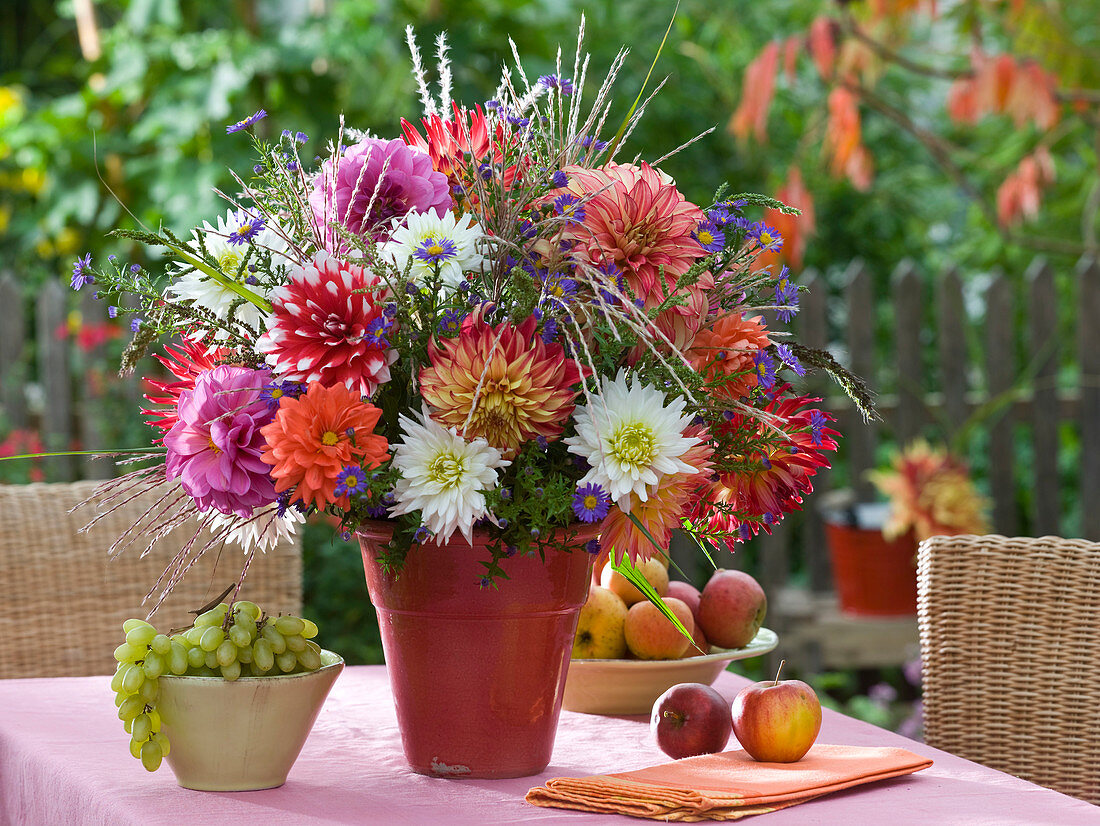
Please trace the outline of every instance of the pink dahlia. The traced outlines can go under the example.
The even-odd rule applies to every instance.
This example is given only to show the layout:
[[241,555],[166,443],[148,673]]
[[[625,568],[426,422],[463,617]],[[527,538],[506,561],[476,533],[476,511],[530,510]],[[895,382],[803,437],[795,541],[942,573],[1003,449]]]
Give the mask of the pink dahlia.
[[321,251],[309,264],[290,270],[290,283],[272,291],[272,313],[267,332],[257,341],[257,350],[266,354],[268,363],[281,379],[303,383],[318,382],[327,387],[339,384],[369,397],[377,387],[390,379],[389,367],[397,358],[397,352],[390,348],[385,335],[392,321],[383,313],[382,302],[387,295],[383,282],[373,274]]
[[747,395],[758,383],[758,376],[754,368],[754,358],[758,352],[771,344],[761,316],[746,318],[743,313],[734,312],[701,329],[695,337],[692,348],[687,354],[689,361],[695,369],[714,385],[710,391],[715,395],[735,399]]
[[194,389],[197,375],[216,366],[219,359],[224,358],[228,351],[221,348],[210,350],[200,343],[185,339],[180,349],[165,345],[166,356],[156,355],[155,358],[178,380],[173,382],[150,379],[144,381],[152,389],[143,396],[154,406],[140,411],[147,416],[147,424],[164,431],[170,430],[178,420],[177,410],[181,392]]
[[[585,199],[582,222],[570,225],[565,236],[576,243],[574,255],[596,266],[612,262],[621,269],[635,295],[648,302],[663,297],[657,280],[663,266],[665,286],[671,293],[679,276],[706,252],[692,234],[706,217],[698,207],[685,200],[669,177],[643,162],[640,166],[611,163],[596,170],[570,166],[564,169],[569,178],[568,191]],[[551,197],[561,197],[557,190]]]
[[441,214],[452,206],[447,176],[435,170],[429,155],[408,146],[400,139],[388,140],[368,138],[349,148],[338,158],[326,160],[313,183],[309,199],[316,223],[323,233],[326,248],[336,253],[344,246],[329,227],[334,221],[350,232],[359,237],[386,238],[393,219],[402,217],[410,212],[426,212],[433,209]]
[[261,458],[266,443],[260,429],[272,420],[272,410],[262,395],[262,389],[270,380],[270,371],[231,366],[221,366],[198,374],[194,388],[180,393],[177,422],[165,436],[167,479],[179,479],[186,492],[194,499],[201,512],[213,508],[223,513],[251,517],[254,508],[271,503],[277,498],[274,482]]

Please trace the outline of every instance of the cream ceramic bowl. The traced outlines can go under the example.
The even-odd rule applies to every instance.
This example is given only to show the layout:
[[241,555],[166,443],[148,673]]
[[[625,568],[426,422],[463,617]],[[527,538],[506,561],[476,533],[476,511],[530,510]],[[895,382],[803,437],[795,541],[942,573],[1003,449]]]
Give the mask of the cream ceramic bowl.
[[763,627],[746,647],[738,649],[723,649],[712,646],[709,654],[675,660],[573,659],[570,664],[564,694],[563,709],[576,712],[611,715],[649,714],[656,699],[669,688],[680,683],[695,683],[712,684],[730,662],[758,656],[770,652],[777,646],[778,636],[772,631]]
[[166,759],[181,787],[207,791],[239,791],[265,789],[282,785],[308,736],[330,689],[345,666],[341,657],[329,651],[322,651],[322,667],[315,672],[259,677],[243,677],[233,682],[216,677],[162,675],[157,704],[170,746]]

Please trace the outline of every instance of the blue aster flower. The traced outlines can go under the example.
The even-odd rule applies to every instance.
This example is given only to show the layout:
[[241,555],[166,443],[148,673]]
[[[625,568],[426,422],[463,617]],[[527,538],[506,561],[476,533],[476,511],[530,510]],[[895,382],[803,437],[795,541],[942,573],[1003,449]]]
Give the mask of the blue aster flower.
[[557,321],[553,318],[547,318],[543,325],[541,336],[542,340],[545,344],[549,344],[555,340],[559,331],[559,326]]
[[447,310],[440,318],[437,328],[439,334],[450,337],[456,335],[461,331],[462,323],[467,315],[456,310]]
[[230,134],[238,132],[248,128],[267,116],[266,110],[261,109],[244,119],[226,127],[226,133]]
[[140,328],[144,320],[139,317],[134,317],[130,323],[130,328],[131,332],[137,332]]
[[250,220],[243,221],[240,226],[229,234],[227,243],[231,245],[243,245],[254,238],[264,229],[265,225],[262,219],[250,216]]
[[725,235],[715,221],[708,220],[701,223],[692,235],[707,252],[719,252],[724,248],[725,242]]
[[436,264],[443,263],[458,256],[457,248],[452,240],[440,237],[429,236],[422,241],[413,254],[415,258],[429,264]]
[[539,76],[538,84],[545,89],[558,89],[563,96],[570,96],[574,91],[574,85],[570,79],[561,77],[553,74]]
[[115,306],[108,306],[107,311],[109,318],[116,318],[118,313],[118,308]]
[[580,146],[585,149],[594,148],[596,152],[602,152],[609,146],[608,142],[597,139],[594,136],[586,135],[579,139]]
[[338,474],[336,480],[338,484],[333,493],[340,497],[361,495],[367,489],[367,476],[359,466],[345,466]]
[[824,414],[819,410],[813,410],[810,414],[811,437],[814,445],[818,447],[822,446],[822,431],[826,426],[827,420]]
[[589,523],[599,521],[606,517],[610,506],[610,496],[602,487],[594,483],[589,483],[576,489],[572,504],[574,513],[581,521]]
[[80,290],[83,286],[95,283],[94,274],[90,271],[91,263],[91,254],[87,253],[84,257],[77,259],[73,266],[72,272],[71,285],[72,290]]
[[762,249],[773,252],[779,251],[783,245],[783,238],[777,230],[762,221],[752,224],[749,230],[749,235],[759,244]]
[[804,376],[807,372],[789,346],[778,342],[775,346],[775,351],[781,362],[794,372],[797,376]]
[[602,548],[598,539],[590,539],[585,545],[585,550],[592,555],[597,555]]
[[580,198],[572,194],[564,194],[554,199],[553,203],[555,214],[566,218],[568,222],[578,223],[582,222],[586,216],[585,206],[581,203]]
[[754,368],[757,378],[759,387],[765,391],[773,387],[775,383],[775,365],[773,360],[764,350],[760,350],[756,354],[753,360]]
[[555,189],[561,189],[567,187],[569,182],[568,174],[561,170],[555,171],[551,177],[551,186]]

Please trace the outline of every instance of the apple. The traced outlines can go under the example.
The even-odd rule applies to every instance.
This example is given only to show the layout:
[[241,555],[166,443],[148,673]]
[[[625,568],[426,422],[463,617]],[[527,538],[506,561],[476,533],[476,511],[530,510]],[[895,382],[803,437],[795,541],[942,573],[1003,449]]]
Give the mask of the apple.
[[767,601],[762,588],[750,575],[741,571],[720,569],[709,580],[702,591],[698,613],[698,619],[710,643],[723,648],[732,649],[744,647],[755,637],[763,622],[766,613]]
[[624,625],[627,614],[627,606],[617,595],[605,588],[595,586],[590,589],[588,597],[580,612],[572,649],[572,657],[580,659],[621,659],[627,655]]
[[699,589],[689,583],[675,580],[669,582],[666,595],[677,598],[686,603],[692,611],[694,617],[698,620],[698,612],[701,596]]
[[661,750],[674,759],[719,752],[726,747],[732,728],[727,702],[713,687],[699,683],[683,683],[669,688],[655,701],[651,714],[651,732]]
[[[691,643],[655,605],[645,600],[630,606],[624,625],[626,641],[629,650],[640,659],[650,660],[673,659],[681,658]],[[694,630],[694,621],[688,606],[678,599],[665,597],[663,601],[684,626],[689,633]]]
[[709,653],[709,642],[700,626],[697,623],[692,633],[692,641],[681,658],[687,658],[695,656],[702,656]]
[[[601,578],[601,585],[615,593],[629,606],[647,600],[640,591],[628,580],[621,574],[613,570],[608,564],[604,569]],[[660,561],[655,558],[650,558],[638,562],[635,567],[660,596],[664,596],[667,592],[669,585],[669,577],[667,571]]]
[[820,702],[813,689],[804,682],[797,680],[780,681],[778,671],[775,680],[758,682],[741,690],[732,704],[731,717],[733,730],[740,744],[751,757],[760,762],[791,763],[800,760],[809,750],[818,736],[822,718]]

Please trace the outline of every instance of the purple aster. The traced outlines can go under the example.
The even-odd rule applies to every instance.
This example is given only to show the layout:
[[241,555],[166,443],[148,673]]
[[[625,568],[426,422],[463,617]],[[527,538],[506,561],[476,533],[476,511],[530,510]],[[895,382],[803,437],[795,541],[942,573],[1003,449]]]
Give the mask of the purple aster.
[[820,410],[812,410],[810,414],[811,437],[814,445],[818,447],[822,446],[822,432],[828,422],[825,416]]
[[337,483],[334,493],[340,497],[361,495],[367,487],[367,479],[363,470],[359,467],[354,465],[343,468],[338,474],[336,479]]
[[133,275],[139,273],[141,269],[140,265],[136,264],[132,264],[130,267],[130,271]]
[[768,225],[761,221],[751,225],[749,232],[750,237],[757,241],[761,248],[768,251],[775,252],[779,251],[782,247],[783,243],[783,238],[774,227]]
[[580,146],[585,149],[594,148],[596,152],[603,152],[608,146],[608,142],[597,139],[590,135],[586,135],[580,138],[579,143]]
[[287,381],[274,381],[267,384],[262,388],[261,397],[274,409],[278,407],[283,397],[297,398],[303,394],[306,390],[305,385],[297,382]]
[[572,504],[574,512],[581,521],[589,523],[599,521],[606,517],[610,506],[610,496],[602,487],[594,483],[589,483],[576,489]]
[[583,222],[586,216],[585,208],[578,197],[572,194],[564,194],[554,199],[553,204],[556,215],[565,217],[569,222],[578,223]]
[[83,286],[95,283],[94,274],[90,271],[91,263],[91,254],[89,253],[82,258],[78,258],[74,264],[72,270],[71,287],[74,290],[80,290]]
[[131,320],[130,325],[130,330],[133,332],[137,332],[140,328],[143,322],[143,321],[140,317],[136,317]]
[[553,318],[547,318],[543,326],[541,334],[542,341],[546,344],[550,344],[557,337],[559,330],[558,322]]
[[775,382],[775,365],[773,360],[765,351],[759,350],[754,357],[753,363],[758,382],[758,386],[763,390],[767,390],[774,386]]
[[421,525],[416,531],[413,537],[413,543],[422,544],[432,537],[432,531],[425,526]]
[[226,134],[232,134],[244,130],[265,118],[267,114],[265,110],[261,109],[244,119],[226,127]]
[[167,480],[178,480],[202,512],[213,508],[223,513],[250,517],[254,508],[274,502],[277,497],[269,466],[261,459],[266,442],[260,430],[273,419],[273,411],[262,395],[262,389],[270,380],[270,371],[223,365],[198,374],[193,391],[182,391],[178,405],[178,421],[165,435]]
[[553,74],[545,75],[539,77],[538,84],[546,89],[558,89],[563,96],[571,95],[574,91],[574,86],[571,80],[567,78],[563,78]]
[[263,173],[264,169],[262,164],[256,163],[253,168],[254,175],[260,175]]
[[731,199],[721,202],[721,206],[733,213],[740,213],[747,204],[747,201],[743,199]]
[[326,159],[313,181],[309,200],[316,224],[324,234],[326,248],[333,252],[343,251],[343,244],[329,226],[334,221],[353,234],[386,241],[393,218],[400,218],[413,211],[422,213],[433,210],[442,215],[452,204],[447,176],[433,169],[430,156],[409,147],[401,139],[387,140],[368,138],[348,148],[341,157]]
[[751,537],[751,533],[748,524],[742,523],[738,528],[738,533],[739,539],[743,542],[747,542]]
[[789,346],[778,342],[775,346],[775,351],[781,362],[799,376],[805,376],[807,372]]
[[246,216],[247,220],[243,221],[236,229],[230,232],[227,242],[230,245],[243,245],[254,238],[264,229],[265,225],[262,219],[250,216]]
[[458,251],[453,241],[446,238],[429,236],[422,241],[413,254],[416,259],[429,264],[438,264],[457,257]]
[[777,317],[784,323],[789,323],[798,311],[799,294],[797,286],[790,282],[788,267],[784,266],[779,275],[775,287],[775,303],[777,307]]
[[585,545],[585,549],[589,554],[594,555],[598,554],[602,548],[598,539],[590,539]]
[[118,312],[118,308],[115,306],[108,306],[107,311],[108,317],[113,319],[117,317]]
[[714,221],[709,220],[701,223],[692,235],[707,252],[718,252],[723,249],[725,242],[725,237],[723,232]]
[[551,177],[551,187],[555,189],[561,189],[567,187],[569,182],[568,174],[561,170],[556,170]]
[[456,335],[461,331],[462,323],[467,315],[456,310],[447,310],[440,318],[437,328],[438,334],[450,337]]
[[709,210],[705,213],[708,220],[712,222],[719,228],[723,227],[731,221],[734,217],[725,206],[719,204]]
[[307,134],[299,131],[294,134],[294,140],[298,143],[304,144],[304,143],[308,142],[309,138]]
[[564,304],[574,298],[577,290],[577,285],[574,279],[568,278],[563,278],[560,273],[543,278],[543,292],[547,297],[555,299],[559,302]]
[[393,324],[393,320],[383,315],[379,315],[369,321],[365,328],[364,340],[369,344],[387,347],[389,343],[385,336],[385,334]]

